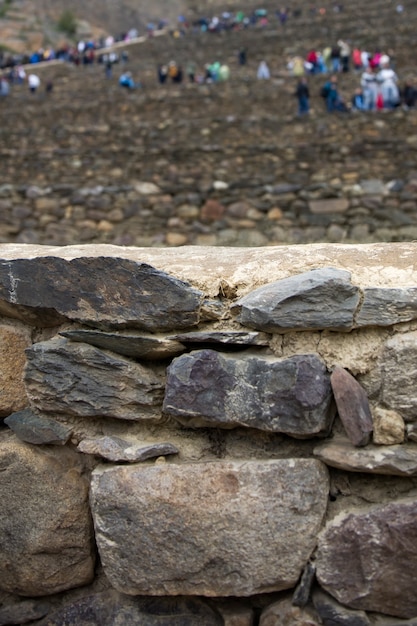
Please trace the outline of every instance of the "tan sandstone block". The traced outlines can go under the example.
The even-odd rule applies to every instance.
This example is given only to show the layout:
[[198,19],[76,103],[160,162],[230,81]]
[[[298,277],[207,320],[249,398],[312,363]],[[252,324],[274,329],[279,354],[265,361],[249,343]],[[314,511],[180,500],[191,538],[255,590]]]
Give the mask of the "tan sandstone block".
[[176,233],[172,232],[171,233],[167,233],[166,238],[166,243],[171,246],[181,246],[186,244],[187,242],[187,236],[180,233]]
[[268,213],[268,217],[270,220],[277,221],[281,220],[283,216],[283,214],[282,210],[278,207],[273,207],[275,208],[270,209]]
[[373,416],[374,433],[373,431],[373,440],[375,444],[384,445],[402,444],[405,437],[405,426],[404,421],[401,415],[395,411],[384,409],[380,407],[375,407],[372,412]]
[[58,202],[57,200],[52,198],[41,197],[36,199],[35,204],[37,210],[40,211],[50,211],[54,210],[58,206]]
[[14,412],[25,408],[28,404],[23,378],[23,373],[26,362],[25,349],[31,345],[30,331],[21,325],[0,324],[0,417],[4,417]]
[[335,199],[324,199],[311,201],[309,204],[310,211],[314,214],[321,214],[344,213],[349,207],[349,201],[344,198],[337,198]]

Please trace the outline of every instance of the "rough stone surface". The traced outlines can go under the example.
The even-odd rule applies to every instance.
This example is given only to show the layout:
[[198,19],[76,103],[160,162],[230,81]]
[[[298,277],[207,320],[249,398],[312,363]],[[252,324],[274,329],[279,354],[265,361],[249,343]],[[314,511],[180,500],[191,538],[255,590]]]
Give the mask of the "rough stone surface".
[[226,599],[226,600],[216,602],[216,608],[220,614],[223,620],[223,626],[254,626],[254,610],[250,606],[246,606],[244,601],[240,600],[230,600]]
[[175,339],[185,344],[216,344],[235,345],[246,346],[253,345],[266,346],[271,336],[265,333],[238,331],[213,331],[211,332],[192,332],[179,334],[172,337],[172,339]]
[[323,214],[344,213],[349,207],[349,201],[345,198],[338,198],[336,199],[324,199],[311,201],[309,204],[310,211],[314,214]]
[[409,620],[398,619],[381,615],[377,615],[373,614],[373,621],[372,626],[417,626],[417,617]]
[[302,607],[306,606],[310,599],[311,589],[315,579],[315,566],[313,562],[308,562],[303,572],[300,580],[293,594],[292,599],[292,604],[295,606]]
[[86,439],[82,440],[78,446],[79,451],[85,453],[99,456],[111,461],[116,462],[124,461],[131,462],[140,462],[152,458],[174,454],[178,454],[179,450],[173,444],[167,443],[155,443],[146,445],[139,443],[130,442],[117,437],[103,436],[105,437]]
[[27,329],[18,327],[13,327],[4,323],[0,325],[0,418],[8,415],[13,412],[24,408],[28,404],[23,381],[23,374],[26,361],[25,353],[25,349],[31,345],[30,335]]
[[364,295],[362,304],[355,321],[357,326],[389,326],[403,322],[409,321],[417,318],[417,288],[367,288],[363,290]]
[[417,272],[412,262],[416,253],[417,243],[411,242],[396,243],[377,243],[358,246],[349,244],[276,245],[259,248],[242,248],[190,246],[177,248],[129,247],[102,244],[57,246],[45,245],[14,245],[0,244],[0,256],[7,264],[21,257],[36,263],[51,257],[67,261],[95,257],[144,263],[188,283],[195,285],[210,297],[217,297],[220,291],[236,292],[240,296],[253,292],[253,288],[264,286],[296,274],[302,274],[311,269],[331,267],[344,272],[348,266],[354,284],[361,288],[375,287],[398,288],[399,283],[404,287],[415,287],[417,283]]
[[7,432],[0,435],[0,468],[1,472],[0,491],[1,510],[0,515],[0,589],[23,596],[41,596],[55,593],[91,582],[94,574],[94,556],[88,500],[88,481],[84,478],[80,455],[69,449],[33,447],[19,441]]
[[27,351],[28,362],[25,374],[26,391],[32,406],[43,412],[85,416],[103,416],[131,420],[152,419],[160,417],[164,385],[164,377],[138,363],[113,353],[101,350],[87,344],[69,342],[62,338],[55,338],[48,341],[35,344]]
[[413,423],[411,424],[407,424],[406,427],[407,439],[411,441],[417,442],[417,424]]
[[[341,365],[355,376],[366,373],[370,370],[375,368],[376,361],[384,346],[385,342],[389,335],[387,330],[383,330],[372,328],[354,330],[350,333],[336,333],[329,331],[325,331],[320,334],[320,353],[330,370],[337,365]],[[301,332],[296,334],[301,337]]]
[[234,311],[239,312],[238,320],[241,324],[260,330],[269,332],[290,329],[304,330],[311,329],[349,329],[353,327],[353,318],[359,302],[359,289],[350,283],[350,272],[329,267],[309,271],[265,286],[253,291],[236,302],[233,307]]
[[36,415],[29,409],[14,413],[5,419],[4,421],[20,440],[29,443],[38,445],[43,444],[64,445],[69,439],[72,432],[71,428],[65,426],[52,419]]
[[406,422],[417,421],[417,369],[416,365],[417,353],[417,330],[402,334],[396,334],[387,341],[381,359],[381,398],[386,407],[399,412]]
[[371,626],[371,623],[366,613],[363,611],[348,609],[340,604],[333,598],[319,589],[318,589],[313,592],[312,598],[315,608],[320,617],[323,626]]
[[286,598],[276,602],[268,607],[262,612],[259,623],[259,626],[319,626],[319,621],[310,609],[305,609],[291,605],[291,599]]
[[344,368],[337,366],[333,371],[330,378],[339,416],[343,424],[350,441],[356,446],[364,446],[369,442],[373,427],[372,416],[367,396],[365,391],[352,375],[347,372]]
[[44,602],[38,602],[31,600],[23,600],[12,605],[6,606],[0,608],[0,626],[6,626],[26,624],[34,620],[38,620],[45,616],[49,611],[49,605]]
[[243,596],[289,588],[296,583],[315,545],[317,533],[321,525],[327,502],[328,482],[325,465],[310,459],[289,459],[263,462],[255,461],[130,466],[95,469],[92,479],[91,502],[98,546],[106,576],[117,590],[130,594],[171,595]]
[[417,446],[413,444],[394,445],[381,447],[370,444],[363,448],[356,448],[348,440],[336,440],[323,442],[314,448],[315,456],[330,466],[349,471],[402,476],[413,476],[417,474]]
[[404,618],[411,618],[417,616],[417,594],[415,584],[415,573],[417,565],[417,527],[416,523],[417,505],[415,499],[403,499],[380,506],[373,506],[362,512],[342,513],[326,526],[320,537],[316,562],[317,566],[317,577],[322,587],[340,602],[348,607],[377,612]]
[[51,310],[69,319],[102,328],[132,327],[153,331],[190,327],[198,323],[203,294],[189,285],[144,263],[108,257],[75,258],[69,261],[56,257],[40,257],[36,259],[19,259],[0,262],[0,300],[14,305]]
[[315,355],[297,355],[284,360],[254,356],[235,358],[208,349],[193,352],[174,359],[167,371],[167,382],[163,411],[190,426],[209,426],[232,427],[240,425],[269,431],[282,432],[299,438],[324,434],[329,430],[334,413],[328,373],[322,361]]
[[185,347],[179,341],[151,336],[147,336],[131,333],[115,332],[113,333],[82,329],[84,330],[77,330],[61,331],[60,335],[65,337],[73,341],[87,343],[105,350],[109,350],[128,357],[149,360],[157,360],[169,358],[180,355],[185,351]]
[[382,445],[390,445],[403,443],[405,436],[405,427],[404,420],[398,412],[384,409],[381,407],[376,407],[372,410],[373,424],[373,440],[375,444]]
[[37,625],[40,626],[167,626],[209,626],[223,626],[221,616],[202,600],[190,598],[132,598],[113,591],[108,591],[79,599],[58,610]]

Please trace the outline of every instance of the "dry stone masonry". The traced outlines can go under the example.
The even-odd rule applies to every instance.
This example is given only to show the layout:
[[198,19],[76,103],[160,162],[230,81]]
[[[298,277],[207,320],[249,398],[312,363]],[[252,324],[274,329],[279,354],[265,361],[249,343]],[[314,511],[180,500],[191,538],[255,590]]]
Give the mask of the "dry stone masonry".
[[258,626],[397,626],[417,623],[417,399],[416,395],[417,297],[417,243],[398,244],[285,246],[254,249],[209,248],[149,249],[96,246],[56,248],[6,244],[0,247],[0,378],[0,625],[32,623],[42,626]]
[[[416,238],[417,228],[416,208],[417,192],[414,145],[417,135],[408,138],[410,126],[417,127],[417,118],[404,117],[404,112],[390,113],[401,126],[389,127],[381,120],[360,119],[324,120],[311,127],[300,125],[294,129],[294,119],[286,117],[273,132],[280,145],[272,147],[262,135],[250,138],[255,145],[248,148],[248,126],[242,123],[240,143],[230,153],[222,147],[231,125],[226,116],[220,122],[218,144],[192,148],[193,137],[182,138],[181,171],[175,172],[174,181],[167,179],[166,138],[161,139],[162,145],[156,155],[141,150],[131,161],[147,161],[146,180],[138,180],[136,171],[124,180],[130,163],[124,163],[112,185],[93,185],[80,169],[74,170],[68,161],[59,162],[59,181],[71,174],[71,182],[66,184],[53,180],[57,175],[55,167],[42,173],[52,178],[49,184],[0,184],[0,242],[57,245],[93,243],[146,246],[218,245],[225,246],[256,246],[323,242],[369,243],[383,241],[408,241]],[[371,136],[377,150],[384,141],[388,130],[394,138],[387,142],[386,154],[367,155],[352,167],[352,154],[357,150],[356,146],[347,147],[348,138]],[[227,170],[220,170],[227,182],[206,173],[216,169],[220,157]],[[314,145],[329,125],[330,145]],[[266,97],[269,117],[275,99],[277,87],[274,83],[271,94]],[[295,136],[310,133],[305,145],[294,150]],[[122,144],[123,134],[115,129],[114,134],[126,161],[126,145]],[[12,179],[23,176],[27,162],[20,162]],[[106,163],[102,176],[105,181],[113,176]],[[227,96],[233,104],[233,112],[238,99],[233,90]],[[237,159],[248,164],[248,172],[235,165]],[[169,162],[179,162],[178,150],[174,150]],[[398,168],[413,168],[398,179]],[[94,127],[83,130],[99,140]],[[251,92],[245,92],[241,98],[244,104],[251,98]],[[290,139],[280,139],[286,132],[285,123],[291,131]],[[196,108],[200,115],[207,102],[206,98]],[[158,133],[157,123],[148,123],[153,134]],[[180,141],[182,126],[176,130],[176,142]],[[208,93],[213,102],[218,106],[217,95]],[[163,114],[153,101],[151,110]],[[96,115],[108,115],[111,109],[107,108]],[[198,139],[201,128],[191,130]],[[81,144],[75,149],[80,153],[87,144]],[[333,160],[328,151],[340,152]],[[111,104],[118,101],[120,94],[115,93]],[[51,115],[48,110],[42,113],[45,120]],[[36,119],[36,129],[45,122]],[[277,170],[277,152],[282,166]],[[31,181],[36,174],[32,171],[27,174]],[[20,156],[13,153],[12,159],[15,163]],[[71,141],[82,135],[72,133]],[[394,169],[387,174],[387,163]],[[2,158],[11,158],[3,151]],[[158,178],[158,185],[149,181]],[[124,108],[118,115],[126,116]],[[377,172],[369,172],[371,165]]]

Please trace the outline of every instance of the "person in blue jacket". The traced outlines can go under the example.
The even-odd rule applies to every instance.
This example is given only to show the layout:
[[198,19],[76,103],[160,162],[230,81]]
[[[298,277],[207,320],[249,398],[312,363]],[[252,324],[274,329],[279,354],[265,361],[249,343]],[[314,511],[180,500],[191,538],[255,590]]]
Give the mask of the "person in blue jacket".
[[119,85],[127,89],[134,89],[138,87],[140,87],[140,83],[136,83],[133,79],[130,71],[129,71],[122,74],[119,79]]

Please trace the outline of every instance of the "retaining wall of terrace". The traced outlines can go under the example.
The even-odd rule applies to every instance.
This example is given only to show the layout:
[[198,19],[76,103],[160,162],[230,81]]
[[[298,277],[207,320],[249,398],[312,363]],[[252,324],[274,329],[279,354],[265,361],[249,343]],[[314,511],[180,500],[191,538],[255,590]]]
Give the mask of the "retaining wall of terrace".
[[254,626],[417,623],[415,572],[417,565],[417,406],[415,362],[417,355],[417,245],[401,244],[284,246],[261,248],[127,248],[111,246],[44,247],[6,244],[0,247],[0,414],[3,420],[0,430],[0,624],[84,625],[143,624]]

